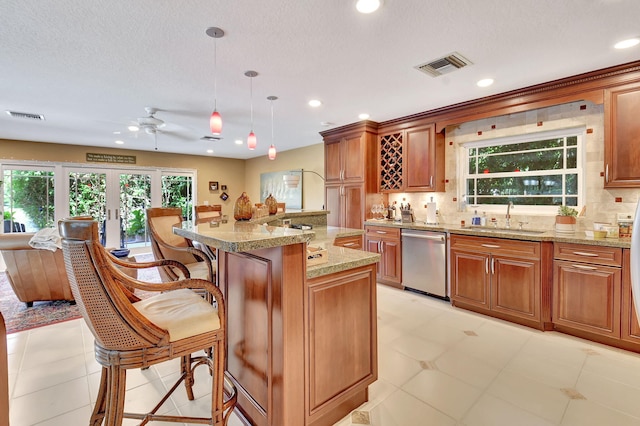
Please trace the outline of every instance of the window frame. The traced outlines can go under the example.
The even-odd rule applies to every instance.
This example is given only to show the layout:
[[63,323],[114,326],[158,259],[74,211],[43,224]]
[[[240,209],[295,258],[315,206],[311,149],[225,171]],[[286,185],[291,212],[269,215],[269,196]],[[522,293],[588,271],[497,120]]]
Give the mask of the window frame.
[[[557,138],[564,138],[573,136],[577,137],[576,169],[557,169],[565,176],[568,170],[577,174],[578,183],[577,202],[578,211],[585,205],[585,143],[586,130],[585,126],[579,126],[548,131],[529,133],[481,140],[461,142],[458,146],[458,183],[457,188],[458,210],[464,212],[478,211],[478,213],[485,212],[489,214],[496,213],[500,214],[505,213],[507,204],[471,204],[466,202],[467,180],[471,175],[469,171],[469,151],[472,147],[477,149],[489,146],[517,144]],[[559,206],[529,205],[516,204],[514,214],[525,215],[555,216]],[[540,170],[525,172],[518,172],[518,176],[541,176]],[[494,178],[510,176],[517,172],[491,173]],[[563,193],[560,197],[567,195]]]

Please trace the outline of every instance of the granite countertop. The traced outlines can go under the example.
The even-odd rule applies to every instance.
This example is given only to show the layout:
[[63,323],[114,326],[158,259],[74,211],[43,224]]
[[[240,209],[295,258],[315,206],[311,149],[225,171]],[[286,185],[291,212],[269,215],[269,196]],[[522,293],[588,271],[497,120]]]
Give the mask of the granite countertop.
[[530,241],[547,241],[601,246],[623,248],[630,248],[630,239],[626,238],[611,238],[595,239],[592,237],[587,237],[583,231],[577,231],[573,233],[558,233],[553,230],[542,230],[526,229],[519,231],[516,227],[508,230],[502,229],[495,229],[489,226],[485,227],[473,226],[462,227],[458,224],[441,224],[433,225],[415,222],[411,223],[403,223],[384,220],[367,220],[364,225],[391,227],[405,229],[441,231],[454,234],[489,237],[512,239]]
[[328,215],[329,211],[325,210],[286,210],[286,211],[270,215],[252,219],[248,222],[255,223],[263,223],[272,222],[278,220],[290,218],[296,218],[318,216],[324,216]]
[[360,235],[364,235],[365,230],[327,226],[317,226],[310,230],[301,230],[290,228],[278,227],[252,222],[239,222],[231,221],[227,223],[219,223],[213,227],[209,222],[195,225],[189,222],[183,222],[182,228],[174,227],[174,232],[179,235],[202,243],[223,251],[232,252],[243,252],[304,242],[327,249],[327,262],[322,264],[307,266],[307,278],[317,277],[375,263],[381,259],[379,254],[365,251],[333,246],[335,238]]

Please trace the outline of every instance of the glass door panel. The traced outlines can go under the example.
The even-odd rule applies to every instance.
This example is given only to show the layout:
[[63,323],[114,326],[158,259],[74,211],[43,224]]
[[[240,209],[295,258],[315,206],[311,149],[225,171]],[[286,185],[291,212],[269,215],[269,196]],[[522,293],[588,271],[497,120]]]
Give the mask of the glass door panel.
[[193,216],[193,177],[189,175],[162,175],[162,207],[178,207],[182,209],[182,215],[184,220],[192,220]]
[[119,207],[121,222],[122,238],[121,247],[140,247],[149,246],[149,236],[146,227],[146,209],[151,206],[151,174],[119,173],[119,185],[120,203]]
[[35,232],[43,228],[55,226],[55,186],[54,171],[45,169],[8,167],[3,169],[2,178],[3,194],[4,232]]
[[70,216],[90,216],[98,221],[99,227],[100,240],[103,245],[106,245],[107,227],[106,191],[107,185],[107,178],[106,173],[94,173],[82,171],[72,171],[68,173],[69,185],[69,212]]

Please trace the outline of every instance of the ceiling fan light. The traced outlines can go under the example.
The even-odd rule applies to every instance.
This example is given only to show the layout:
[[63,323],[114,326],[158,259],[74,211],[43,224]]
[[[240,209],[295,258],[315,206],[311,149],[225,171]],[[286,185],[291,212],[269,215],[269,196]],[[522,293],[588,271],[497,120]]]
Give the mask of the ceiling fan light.
[[276,149],[274,145],[272,144],[269,148],[268,152],[268,156],[269,160],[275,160],[276,156]]
[[215,135],[220,135],[222,131],[222,120],[221,116],[217,110],[215,110],[212,114],[210,118],[210,129],[212,134]]
[[252,131],[251,131],[247,139],[247,146],[249,150],[255,150],[255,149],[257,145],[257,138],[254,132]]
[[138,131],[140,130],[139,126],[135,125],[129,125],[127,128],[129,131],[134,132]]

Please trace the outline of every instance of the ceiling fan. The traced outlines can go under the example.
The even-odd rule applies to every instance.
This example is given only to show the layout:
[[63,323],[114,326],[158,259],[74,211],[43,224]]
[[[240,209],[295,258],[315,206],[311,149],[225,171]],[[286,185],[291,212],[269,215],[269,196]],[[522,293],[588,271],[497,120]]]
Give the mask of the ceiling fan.
[[194,138],[174,130],[170,130],[169,128],[175,128],[180,126],[168,126],[165,121],[155,116],[159,109],[152,107],[144,107],[147,115],[136,119],[128,128],[137,137],[140,131],[144,131],[145,134],[153,135],[156,147],[155,148],[157,151],[157,135],[160,133],[167,134],[189,142],[197,140]]

